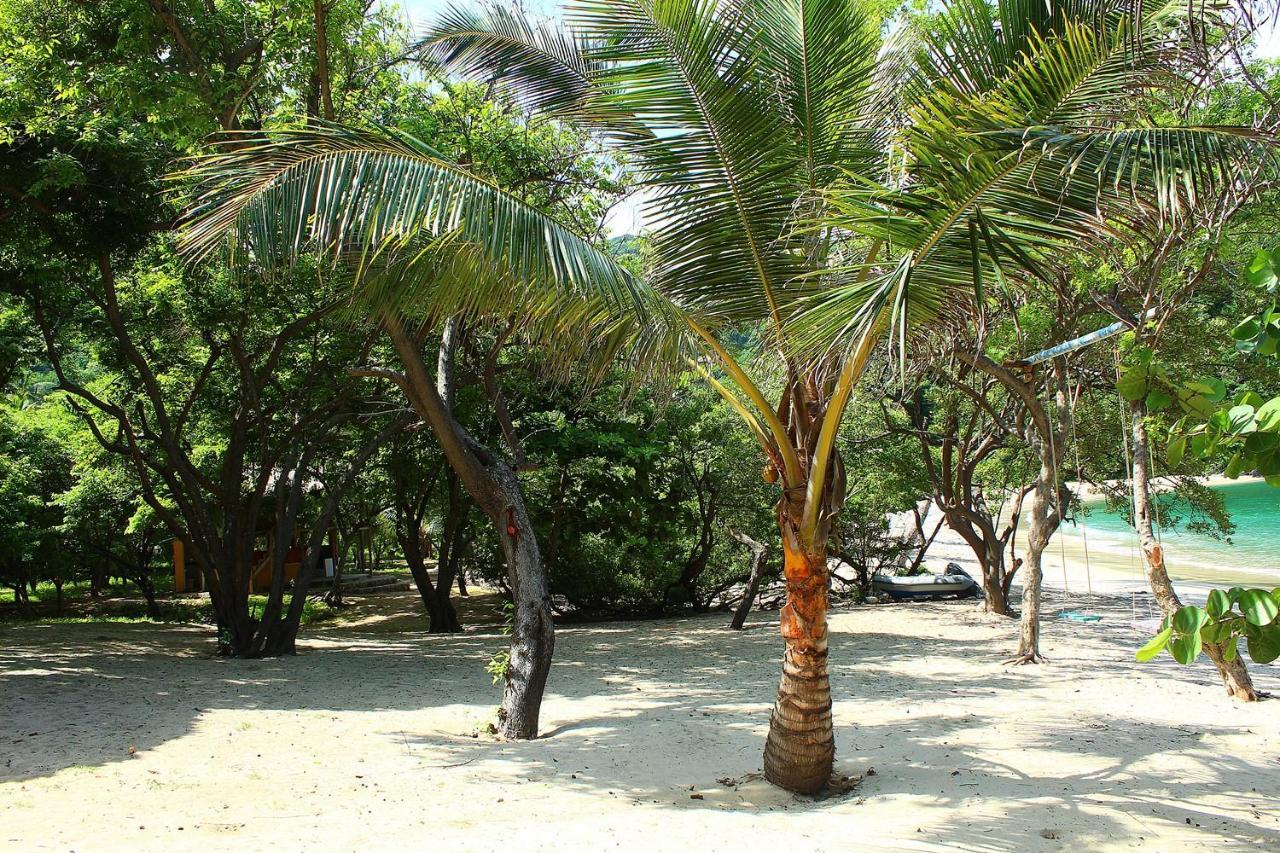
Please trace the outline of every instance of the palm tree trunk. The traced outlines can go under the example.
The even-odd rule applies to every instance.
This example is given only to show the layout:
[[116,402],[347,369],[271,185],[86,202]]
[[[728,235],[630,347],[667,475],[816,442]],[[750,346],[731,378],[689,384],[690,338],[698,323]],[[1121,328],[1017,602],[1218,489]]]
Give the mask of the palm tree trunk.
[[785,645],[783,672],[771,718],[764,756],[765,779],[776,785],[800,793],[815,793],[830,781],[834,759],[832,708],[827,665],[828,650],[827,609],[828,580],[825,545],[808,549],[800,547],[794,522],[784,514],[781,522],[787,601],[780,614],[780,627]]
[[[1149,441],[1145,425],[1146,407],[1143,399],[1131,403],[1133,459],[1132,488],[1134,507],[1134,520],[1144,558],[1146,573],[1153,594],[1163,613],[1171,617],[1182,605],[1169,577],[1164,563],[1162,547],[1155,535],[1154,530],[1149,473]],[[1228,695],[1249,702],[1257,701],[1258,697],[1247,669],[1239,655],[1232,661],[1226,661],[1221,645],[1205,644],[1205,651],[1217,669]]]

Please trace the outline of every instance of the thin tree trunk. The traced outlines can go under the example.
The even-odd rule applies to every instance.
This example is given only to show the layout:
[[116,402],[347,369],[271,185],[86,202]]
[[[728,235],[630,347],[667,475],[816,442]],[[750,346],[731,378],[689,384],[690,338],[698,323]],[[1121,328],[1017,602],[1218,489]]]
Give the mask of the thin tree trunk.
[[133,579],[141,591],[144,597],[147,616],[154,619],[159,619],[161,614],[158,605],[155,586],[149,575],[144,571]]
[[781,522],[787,601],[780,614],[780,628],[785,644],[783,672],[771,718],[764,756],[765,779],[776,785],[800,793],[816,793],[829,782],[834,760],[834,741],[827,661],[828,653],[827,611],[828,579],[824,536],[819,548],[803,549],[798,539],[796,519],[787,517],[790,507],[783,507]]
[[429,627],[428,632],[433,634],[446,633],[455,633],[461,630],[456,617],[451,608],[443,607],[441,599],[448,597],[449,589],[442,583],[437,586],[432,582],[420,547],[411,541],[412,533],[402,539],[402,549],[416,587],[428,616]]
[[1042,468],[1034,484],[1031,499],[1027,544],[1021,569],[1023,587],[1018,652],[1011,662],[1022,664],[1040,663],[1043,659],[1039,651],[1041,598],[1043,572],[1042,557],[1057,524],[1051,517],[1052,508],[1051,485],[1053,474],[1052,466],[1042,461]]
[[504,737],[520,739],[537,738],[541,702],[550,669],[555,643],[552,609],[542,561],[533,527],[525,509],[514,470],[499,459],[490,469],[503,497],[507,502],[505,524],[499,523],[499,533],[508,566],[513,595],[514,614],[510,648],[502,704],[499,712],[500,730]]
[[744,595],[735,612],[729,627],[734,630],[742,630],[757,595],[769,553],[769,546],[752,539],[739,531],[730,531],[731,537],[748,548],[751,554],[751,569]]
[[[1132,485],[1134,508],[1134,521],[1143,553],[1147,577],[1154,596],[1165,615],[1171,617],[1182,605],[1165,568],[1162,547],[1155,536],[1152,510],[1149,471],[1149,441],[1145,425],[1146,408],[1144,399],[1131,402],[1133,466]],[[1231,662],[1225,659],[1221,645],[1205,644],[1205,651],[1217,669],[1228,695],[1248,702],[1257,701],[1258,697],[1243,661],[1238,655]]]
[[[406,371],[399,381],[415,411],[431,426],[451,467],[456,471],[463,485],[493,523],[507,563],[514,604],[514,620],[502,703],[499,713],[499,732],[507,738],[526,739],[537,737],[540,707],[554,652],[554,630],[550,598],[542,560],[514,470],[504,460],[474,440],[454,417],[451,408],[445,404],[451,379],[447,364],[439,379],[439,389],[429,374],[416,341],[397,319],[387,318],[386,327]],[[443,366],[445,349],[450,345],[451,320],[440,352]]]

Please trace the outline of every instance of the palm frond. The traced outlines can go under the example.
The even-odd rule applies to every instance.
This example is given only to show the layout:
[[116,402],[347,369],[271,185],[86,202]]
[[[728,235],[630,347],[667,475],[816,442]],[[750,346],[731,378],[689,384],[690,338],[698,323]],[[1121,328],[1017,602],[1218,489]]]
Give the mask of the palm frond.
[[476,75],[503,85],[532,110],[556,114],[572,115],[583,106],[594,90],[594,79],[599,71],[599,62],[591,55],[597,44],[573,30],[547,22],[534,22],[521,13],[496,2],[449,6],[417,43],[415,51],[425,59],[463,74]]
[[220,153],[196,161],[183,176],[192,186],[190,208],[180,227],[181,244],[186,255],[199,258],[228,243],[235,250],[250,252],[253,260],[264,265],[284,264],[305,253],[320,252],[362,271],[372,267],[409,267],[430,239],[452,234],[477,247],[496,282],[518,282],[526,288],[556,288],[582,296],[603,298],[620,310],[644,310],[652,301],[652,293],[600,249],[521,200],[480,179],[419,142],[403,135],[325,126],[259,136],[237,135]]

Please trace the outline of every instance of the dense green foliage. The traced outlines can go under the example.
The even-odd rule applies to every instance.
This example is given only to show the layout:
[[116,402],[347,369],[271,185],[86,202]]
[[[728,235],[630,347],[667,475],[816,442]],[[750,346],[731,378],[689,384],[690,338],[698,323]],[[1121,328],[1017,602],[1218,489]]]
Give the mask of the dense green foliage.
[[[681,85],[673,59],[705,60],[704,44],[617,40],[582,59],[582,79],[560,69],[521,77],[519,56],[448,40],[467,25],[515,18],[451,15],[419,46],[390,6],[294,0],[169,3],[0,0],[0,575],[7,613],[40,608],[48,590],[139,595],[153,616],[169,603],[168,542],[184,535],[200,561],[243,580],[266,550],[336,529],[344,569],[412,566],[505,588],[500,546],[429,434],[411,419],[393,382],[350,372],[391,359],[375,313],[392,307],[424,322],[423,349],[438,347],[442,314],[465,317],[455,416],[482,443],[505,446],[501,404],[518,439],[522,481],[559,613],[573,619],[699,611],[733,602],[751,561],[730,530],[778,547],[778,454],[762,466],[759,432],[797,430],[794,411],[719,394],[702,381],[749,383],[779,401],[808,386],[795,366],[818,353],[812,416],[837,410],[830,454],[843,493],[831,505],[831,548],[865,584],[871,572],[918,564],[918,542],[890,536],[889,519],[929,498],[958,506],[983,544],[974,553],[1007,593],[1022,546],[1006,523],[1038,466],[1018,400],[950,358],[961,347],[1005,362],[1113,321],[1099,297],[1147,308],[1134,282],[1162,213],[1221,191],[1239,161],[1266,141],[1247,125],[1264,112],[1276,75],[1263,63],[1250,68],[1266,88],[1223,84],[1189,106],[1170,78],[1187,71],[1167,55],[1130,44],[1116,14],[1086,26],[1041,3],[963,4],[901,12],[898,4],[805,4],[832,52],[801,74],[793,66],[805,34],[780,24],[756,45],[694,4],[582,3],[586,22],[604,37],[639,31],[711,34],[722,50]],[[1215,470],[1280,478],[1275,256],[1258,243],[1275,224],[1269,196],[1250,197],[1223,228],[1196,228],[1151,276],[1165,312],[1158,341],[1123,340],[1070,360],[1066,389],[1080,430],[1056,476],[1107,483],[1117,504],[1129,482],[1116,394],[1145,402],[1154,434],[1173,437],[1160,463],[1190,507],[1178,523],[1229,536],[1230,518],[1194,477]],[[416,189],[394,215],[348,184],[307,183],[346,195],[323,226],[337,234],[356,209],[362,238],[382,228],[408,260],[399,277],[357,276],[366,261],[347,242],[235,264],[210,226],[198,262],[182,256],[172,229],[188,203],[167,179],[197,154],[290,159],[300,146],[366,170],[369,147],[453,199]],[[1182,660],[1202,636],[1272,649],[1255,595],[1243,593],[1175,620],[1163,635]],[[619,305],[653,310],[656,289],[688,310],[726,347],[690,368],[655,312],[633,326],[617,319]],[[225,634],[234,609],[248,624],[247,649],[290,612],[288,589],[250,598],[247,588],[210,616]],[[647,187],[655,225],[644,235],[606,234],[607,213],[636,184]],[[859,396],[835,381],[851,344],[891,328],[899,333],[858,364]],[[1174,40],[1187,24],[1177,5],[1151,10],[1146,34]],[[497,79],[462,79],[420,60],[425,53],[472,72],[511,59]],[[322,227],[308,207],[294,236],[300,247]],[[1129,202],[1154,187],[1159,203],[1131,220]],[[247,249],[261,250],[280,222],[263,218]],[[509,258],[481,264],[459,237]],[[1180,166],[1159,157],[1161,133],[1177,142]],[[512,288],[519,277],[570,286]],[[216,150],[209,133],[245,133]],[[802,456],[820,444],[816,433],[795,442]],[[500,379],[497,397],[484,384],[487,364]],[[1195,128],[1239,124],[1219,138]],[[442,224],[466,213],[458,234]]]

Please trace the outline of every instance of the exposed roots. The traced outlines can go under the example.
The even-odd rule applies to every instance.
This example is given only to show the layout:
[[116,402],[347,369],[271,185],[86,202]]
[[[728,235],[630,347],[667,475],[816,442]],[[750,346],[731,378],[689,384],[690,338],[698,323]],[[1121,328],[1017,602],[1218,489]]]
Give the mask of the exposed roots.
[[1048,658],[1036,652],[1032,652],[1024,654],[1020,654],[1004,661],[1004,665],[1019,666],[1033,664],[1037,664],[1048,663]]

